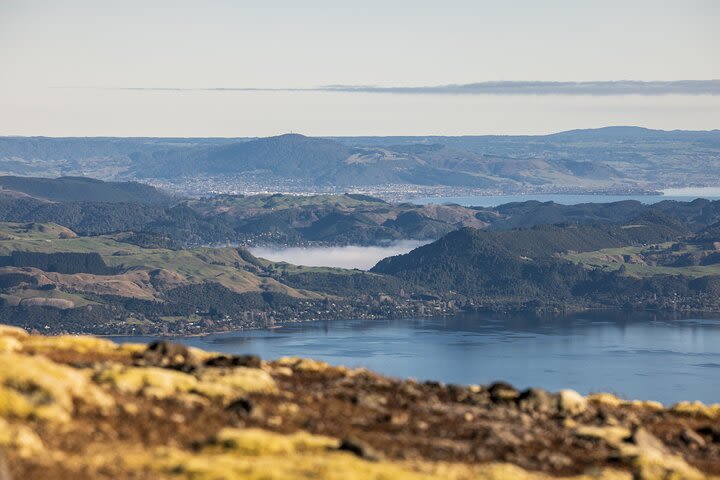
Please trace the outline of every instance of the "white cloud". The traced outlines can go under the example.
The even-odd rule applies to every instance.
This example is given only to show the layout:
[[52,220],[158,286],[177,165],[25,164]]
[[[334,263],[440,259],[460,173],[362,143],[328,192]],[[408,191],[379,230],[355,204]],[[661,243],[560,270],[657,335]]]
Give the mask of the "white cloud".
[[172,86],[158,87],[129,86],[123,87],[62,87],[66,88],[90,88],[110,90],[185,92],[332,92],[357,93],[444,95],[596,95],[720,95],[720,80],[637,81],[618,80],[616,81],[587,81],[579,82],[557,81],[498,81],[428,86],[387,86],[365,85],[332,85],[302,88],[252,87],[207,87],[185,88]]

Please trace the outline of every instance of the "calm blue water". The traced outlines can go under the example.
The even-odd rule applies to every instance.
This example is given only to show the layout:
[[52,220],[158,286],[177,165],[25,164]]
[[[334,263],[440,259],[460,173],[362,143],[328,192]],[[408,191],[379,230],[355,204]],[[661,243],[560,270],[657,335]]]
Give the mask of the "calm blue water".
[[[573,205],[581,203],[607,203],[628,200],[636,200],[643,203],[650,204],[666,200],[672,200],[688,202],[694,200],[697,196],[650,195],[615,195],[579,194],[573,195],[549,194],[547,195],[503,195],[459,197],[426,197],[410,199],[409,202],[417,204],[439,204],[452,203],[464,206],[471,206],[492,207],[513,202],[523,202],[533,200],[543,202],[552,201],[559,204],[568,205]],[[702,196],[710,200],[719,200],[720,196]]]
[[[208,350],[230,353],[253,353],[269,359],[287,355],[315,358],[339,365],[363,366],[388,375],[463,384],[488,383],[497,380],[507,381],[520,388],[535,386],[553,390],[572,388],[584,394],[605,391],[630,399],[654,399],[668,404],[681,400],[720,401],[720,319],[670,319],[639,313],[628,314],[603,312],[562,317],[539,317],[529,315],[510,317],[488,314],[477,314],[437,319],[374,321],[353,320],[292,324],[271,330],[261,330],[196,337],[180,337],[173,340]],[[150,341],[151,337],[112,337],[116,341]]]

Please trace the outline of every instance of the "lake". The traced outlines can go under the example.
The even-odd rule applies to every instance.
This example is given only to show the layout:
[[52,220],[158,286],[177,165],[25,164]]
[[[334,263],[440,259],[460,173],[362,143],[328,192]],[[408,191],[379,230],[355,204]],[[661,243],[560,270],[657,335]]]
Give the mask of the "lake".
[[[534,386],[554,390],[572,388],[584,394],[595,392],[611,392],[628,399],[652,399],[668,404],[682,400],[720,401],[720,318],[675,318],[642,313],[595,312],[559,317],[542,317],[531,315],[506,316],[489,314],[472,314],[443,318],[375,321],[347,320],[289,324],[273,330],[260,330],[173,339],[203,349],[228,353],[254,353],[268,360],[288,355],[314,358],[334,364],[368,368],[388,375],[463,384],[485,384],[497,380],[507,381],[519,388]],[[117,342],[148,342],[152,337],[112,337]]]

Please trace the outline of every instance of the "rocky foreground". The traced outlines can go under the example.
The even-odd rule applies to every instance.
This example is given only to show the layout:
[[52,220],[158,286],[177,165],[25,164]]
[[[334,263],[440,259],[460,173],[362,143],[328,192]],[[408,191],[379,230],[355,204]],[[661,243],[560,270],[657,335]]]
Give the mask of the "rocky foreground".
[[681,403],[667,409],[655,402],[624,401],[606,393],[584,397],[569,389],[554,394],[536,388],[521,392],[504,383],[470,387],[391,379],[366,370],[337,367],[306,359],[288,358],[268,362],[252,356],[223,356],[162,342],[149,345],[121,345],[91,337],[50,337],[29,335],[22,329],[0,326],[0,479],[236,479],[430,479],[542,479],[554,477],[613,479],[681,479],[720,478],[720,404]]

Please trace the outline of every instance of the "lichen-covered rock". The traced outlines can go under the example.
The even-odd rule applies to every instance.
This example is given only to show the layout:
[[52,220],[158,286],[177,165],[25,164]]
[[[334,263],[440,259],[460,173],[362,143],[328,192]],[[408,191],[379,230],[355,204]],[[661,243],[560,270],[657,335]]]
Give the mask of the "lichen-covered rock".
[[638,480],[652,480],[683,479],[690,480],[707,478],[701,472],[687,463],[681,456],[673,454],[662,442],[643,428],[638,428],[633,431],[627,428],[615,426],[604,427],[583,426],[576,428],[576,435],[603,440],[617,451],[618,458],[633,469],[633,477]]
[[593,403],[600,404],[608,406],[615,407],[619,406],[623,404],[623,400],[612,394],[602,392],[604,393],[598,393],[592,394],[587,396],[587,400]]
[[553,413],[557,411],[559,401],[558,397],[542,389],[535,388],[531,388],[522,392],[518,398],[518,403],[521,409],[531,412],[538,413]]
[[579,415],[587,410],[588,403],[587,399],[574,390],[565,389],[558,392],[558,404],[560,411],[570,416]]
[[664,409],[663,404],[659,402],[650,400],[633,400],[626,403],[626,404],[631,405],[635,407],[647,409],[656,411],[660,411]]
[[218,355],[207,359],[203,364],[207,367],[238,367],[261,368],[262,362],[259,356],[255,355]]
[[519,396],[520,392],[511,385],[507,383],[503,382],[496,382],[489,386],[488,390],[491,398],[495,402],[503,402],[516,400]]
[[636,477],[643,480],[661,480],[677,478],[689,480],[706,478],[703,474],[691,466],[680,456],[672,454],[668,448],[657,438],[644,429],[638,428],[629,439],[630,445],[622,445],[620,449],[623,457],[629,459],[636,470]]
[[196,369],[201,363],[199,358],[197,358],[189,348],[182,344],[165,341],[156,341],[148,345],[144,351],[135,353],[133,357],[136,365],[170,368],[188,372]]
[[665,409],[662,403],[656,401],[646,400],[624,400],[610,393],[597,393],[586,396],[588,402],[600,405],[615,407],[623,406],[624,405],[658,411]]
[[697,416],[711,418],[720,418],[720,404],[716,403],[717,404],[706,405],[698,401],[691,402],[685,401],[676,404],[671,407],[671,411],[682,414],[692,416]]
[[320,372],[325,371],[331,368],[329,364],[317,360],[292,357],[283,357],[276,362],[278,365],[290,367],[296,370],[307,372]]

